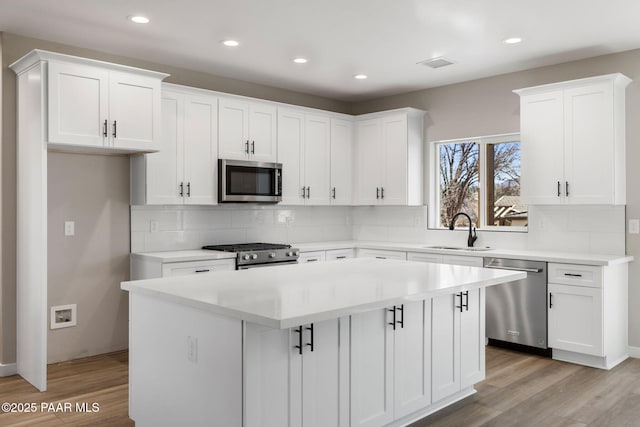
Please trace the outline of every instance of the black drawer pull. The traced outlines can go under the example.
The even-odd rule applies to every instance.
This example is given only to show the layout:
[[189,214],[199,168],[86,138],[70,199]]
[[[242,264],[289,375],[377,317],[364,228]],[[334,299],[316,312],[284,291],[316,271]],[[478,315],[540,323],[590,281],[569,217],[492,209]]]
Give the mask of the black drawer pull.
[[210,272],[210,269],[204,269],[200,270],[195,270],[195,274],[196,273]]
[[303,331],[302,326],[300,326],[293,331],[298,334],[298,345],[294,346],[294,348],[298,349],[298,354],[301,355],[302,355],[303,351],[303,345],[302,340],[303,342],[302,331]]
[[313,352],[314,350],[314,325],[312,322],[309,327],[305,328],[310,331],[310,342],[305,345],[310,346],[310,351]]
[[392,325],[394,332],[396,329],[396,306],[394,306],[393,309],[389,309],[386,311],[393,312],[393,318],[392,322],[387,323],[390,325]]
[[404,328],[404,304],[400,304],[402,305],[396,309],[401,312],[401,316],[399,321],[397,321],[401,328]]
[[572,277],[582,277],[582,274],[572,273],[564,273],[565,276]]
[[345,259],[348,257],[344,256],[336,256],[336,259]]

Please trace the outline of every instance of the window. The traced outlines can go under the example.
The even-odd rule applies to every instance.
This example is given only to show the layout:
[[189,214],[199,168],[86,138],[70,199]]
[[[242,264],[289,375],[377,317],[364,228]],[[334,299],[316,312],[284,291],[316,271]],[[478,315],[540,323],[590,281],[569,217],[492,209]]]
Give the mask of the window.
[[[448,227],[454,215],[459,212],[467,213],[471,218],[473,226],[482,229],[497,229],[525,231],[528,221],[527,207],[522,205],[520,199],[520,143],[518,134],[503,135],[436,142],[434,152],[432,204],[437,209],[432,209],[431,225],[440,228]],[[461,215],[456,221],[455,227],[468,227],[467,219]]]

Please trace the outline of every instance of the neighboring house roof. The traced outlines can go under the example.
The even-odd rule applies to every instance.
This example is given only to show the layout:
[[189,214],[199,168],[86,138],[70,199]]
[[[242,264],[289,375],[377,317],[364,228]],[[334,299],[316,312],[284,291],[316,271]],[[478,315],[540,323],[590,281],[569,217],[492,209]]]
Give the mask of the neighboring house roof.
[[520,197],[518,196],[501,196],[494,204],[494,218],[507,218],[511,219],[520,218],[526,218],[528,215],[528,211],[527,206],[521,204]]

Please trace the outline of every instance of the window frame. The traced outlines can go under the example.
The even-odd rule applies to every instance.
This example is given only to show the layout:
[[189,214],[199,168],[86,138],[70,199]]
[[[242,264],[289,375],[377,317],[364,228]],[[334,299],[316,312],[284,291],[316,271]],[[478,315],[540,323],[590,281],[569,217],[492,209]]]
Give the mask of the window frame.
[[[430,174],[428,174],[430,183],[428,185],[430,195],[429,200],[428,219],[427,223],[429,229],[442,230],[448,230],[448,227],[442,227],[438,225],[440,218],[440,177],[439,146],[442,144],[465,143],[473,142],[479,145],[479,173],[478,190],[480,193],[479,204],[479,212],[480,224],[477,224],[477,231],[514,232],[528,232],[528,227],[524,226],[501,226],[487,225],[486,220],[487,195],[486,188],[486,173],[487,169],[486,148],[487,144],[497,144],[517,141],[521,143],[521,137],[519,132],[512,133],[473,137],[434,141],[430,142],[429,153],[430,160],[429,165]],[[519,162],[522,164],[522,157]],[[463,229],[459,227],[455,229]]]

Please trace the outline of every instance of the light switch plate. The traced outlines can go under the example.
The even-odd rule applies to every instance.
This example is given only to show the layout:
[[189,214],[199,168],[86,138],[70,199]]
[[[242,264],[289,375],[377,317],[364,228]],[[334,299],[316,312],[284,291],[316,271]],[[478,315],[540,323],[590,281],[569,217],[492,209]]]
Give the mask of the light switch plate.
[[156,220],[150,220],[150,232],[155,233],[159,231],[159,222]]
[[65,221],[64,224],[64,235],[67,236],[74,236],[75,234],[75,222],[73,221]]
[[629,222],[628,231],[629,229],[629,234],[640,234],[640,220],[638,219],[630,219]]

